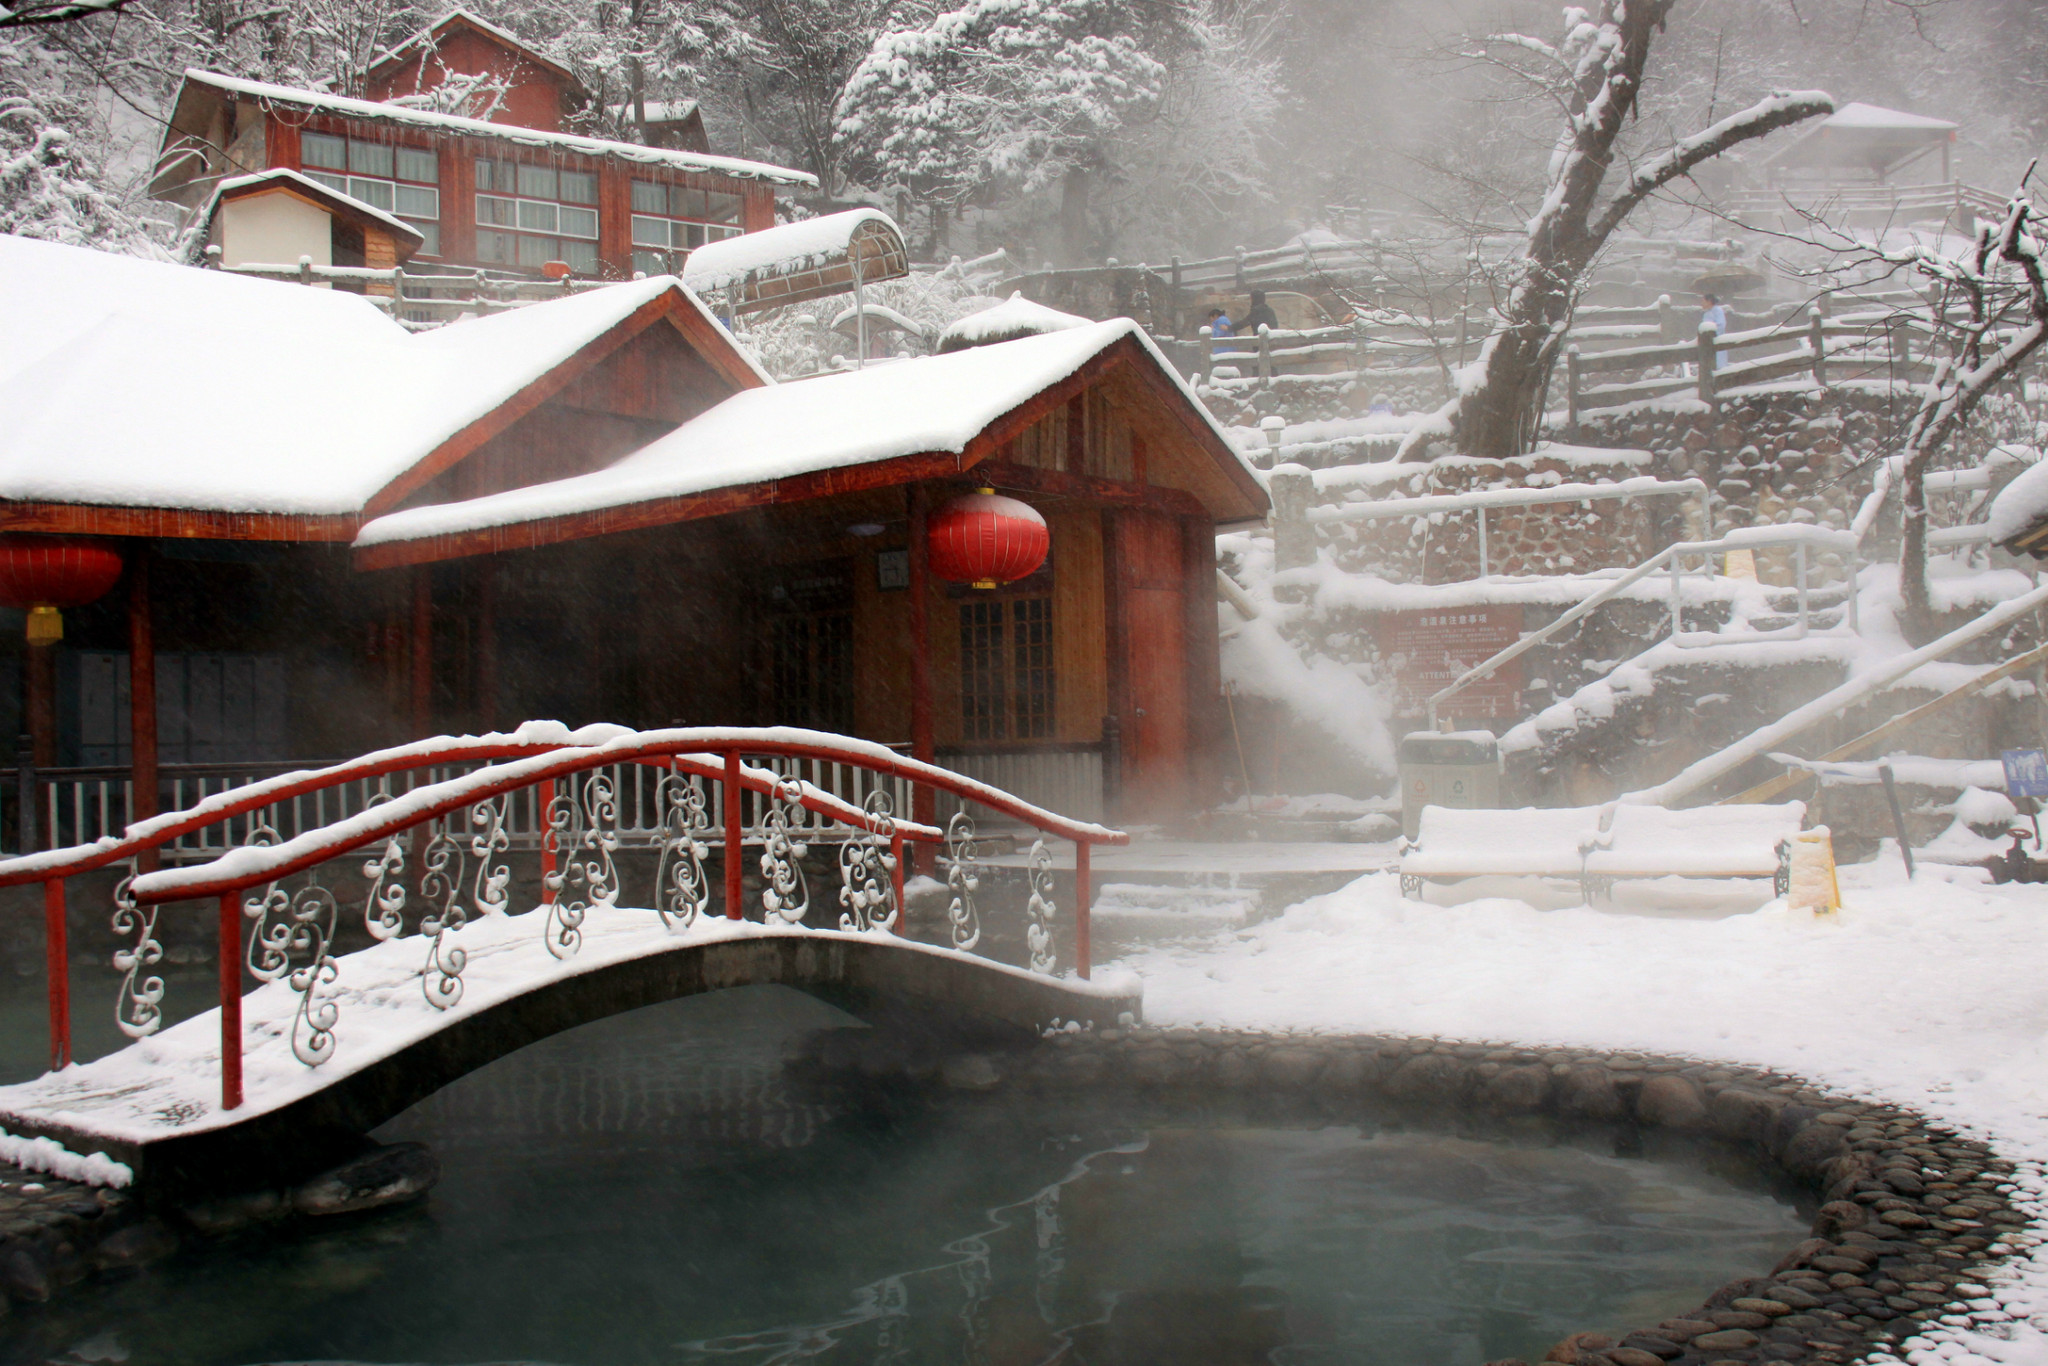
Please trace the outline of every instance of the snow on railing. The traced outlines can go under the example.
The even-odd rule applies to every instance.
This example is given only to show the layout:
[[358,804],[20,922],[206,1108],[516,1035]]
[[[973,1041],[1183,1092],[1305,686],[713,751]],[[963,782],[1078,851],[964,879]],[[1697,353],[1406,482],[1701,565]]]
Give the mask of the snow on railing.
[[[1428,727],[1437,730],[1440,707],[1459,692],[1547,640],[1659,570],[1669,573],[1669,639],[1683,645],[1682,584],[1686,560],[1700,560],[1708,573],[1713,573],[1713,556],[1789,546],[1795,553],[1796,624],[1786,631],[1760,632],[1739,637],[1744,641],[1805,639],[1810,631],[1811,610],[1808,571],[1808,549],[1850,555],[1847,607],[1850,629],[1856,630],[1855,569],[1856,539],[1851,533],[1804,524],[1742,528],[1716,540],[1675,543],[1583,600],[1538,631],[1532,632],[1470,669],[1427,700]],[[1703,643],[1725,643],[1731,638],[1721,635]]]
[[[532,723],[512,733],[418,741],[317,770],[279,774],[130,826],[121,835],[0,861],[0,886],[43,884],[52,1070],[69,1062],[71,1037],[65,879],[124,862],[129,870],[113,891],[113,929],[132,943],[117,953],[117,1024],[134,1039],[154,1033],[163,1022],[159,911],[169,901],[218,899],[223,1108],[239,1105],[243,968],[261,982],[286,981],[300,997],[291,1040],[297,1057],[313,1066],[330,1056],[338,1007],[327,989],[339,973],[340,904],[361,904],[367,943],[405,936],[408,904],[420,908],[411,932],[428,944],[420,979],[429,1004],[444,1010],[459,1001],[465,956],[459,930],[472,919],[511,912],[516,813],[533,812],[544,942],[558,960],[578,951],[583,920],[622,905],[618,852],[636,847],[656,857],[649,909],[683,928],[714,911],[710,851],[722,842],[723,917],[746,919],[745,849],[758,849],[760,917],[769,925],[798,926],[813,907],[804,861],[814,842],[837,849],[839,930],[901,934],[908,848],[943,843],[951,947],[969,951],[981,938],[975,895],[981,871],[971,802],[1039,832],[1027,859],[1030,969],[1054,972],[1054,893],[1046,837],[1072,840],[1076,856],[1074,968],[1090,976],[1090,848],[1129,842],[1125,833],[1048,811],[971,777],[903,756],[880,744],[805,729],[700,727],[649,731]],[[370,803],[289,835],[254,822],[243,843],[202,864],[155,869],[158,854],[185,834],[371,781],[380,785]],[[620,774],[654,773],[653,799],[638,821],[622,806]],[[360,853],[365,890],[339,895],[326,881],[337,861]],[[855,776],[849,801],[796,775],[804,763]],[[942,793],[961,803],[942,831],[925,816]],[[392,790],[391,777],[468,766],[468,770]]]

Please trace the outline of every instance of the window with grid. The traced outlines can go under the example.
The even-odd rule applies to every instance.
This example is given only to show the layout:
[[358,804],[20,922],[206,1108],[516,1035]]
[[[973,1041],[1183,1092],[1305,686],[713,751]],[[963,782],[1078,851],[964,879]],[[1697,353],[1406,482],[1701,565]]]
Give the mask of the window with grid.
[[1049,738],[1054,732],[1055,678],[1051,605],[1049,597],[1008,600],[981,600],[960,605],[962,738],[967,741]]
[[303,131],[300,138],[302,171],[310,178],[371,206],[402,218],[421,232],[425,240],[418,254],[438,257],[440,208],[438,155],[434,151]]
[[690,250],[725,237],[740,235],[742,199],[737,195],[636,180],[632,182],[632,214],[631,227],[635,270],[648,274],[674,273]]
[[597,190],[596,173],[481,158],[476,163],[477,258],[481,262],[534,267],[556,260],[564,261],[576,274],[594,275],[599,270]]

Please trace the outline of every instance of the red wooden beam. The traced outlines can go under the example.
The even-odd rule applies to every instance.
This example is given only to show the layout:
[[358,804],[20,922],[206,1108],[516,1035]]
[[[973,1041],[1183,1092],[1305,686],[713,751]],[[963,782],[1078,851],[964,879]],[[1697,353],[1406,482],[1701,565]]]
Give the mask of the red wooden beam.
[[353,552],[353,563],[358,570],[386,569],[482,554],[520,550],[729,514],[741,511],[897,486],[922,479],[957,474],[961,457],[948,451],[898,457],[875,463],[818,471],[785,479],[652,500],[497,527],[360,547]]
[[[138,546],[130,555],[128,611],[131,751],[131,797],[128,819],[132,824],[157,815],[159,740],[157,726],[157,679],[150,577],[150,551],[146,544]],[[139,871],[152,871],[156,864],[156,850],[145,851]]]
[[128,536],[173,539],[223,539],[261,541],[346,542],[355,539],[361,519],[353,514],[277,514],[0,500],[0,530],[111,536]]
[[222,1075],[222,1108],[229,1111],[240,1107],[243,1098],[242,1069],[242,968],[240,899],[238,891],[221,894],[218,903],[218,941],[217,945]]
[[1183,490],[1151,485],[1143,485],[1007,462],[991,460],[974,465],[973,474],[1004,489],[1064,497],[1092,504],[1149,508],[1176,516],[1208,518],[1207,510],[1197,497]]
[[53,878],[44,883],[44,899],[46,930],[46,961],[51,1071],[61,1069],[71,1061],[71,1036],[67,910],[63,878]]
[[[911,732],[912,758],[931,764],[935,755],[934,707],[929,624],[929,495],[922,485],[913,485],[909,492],[908,557],[908,630],[910,638]],[[932,795],[925,787],[914,788],[911,818],[922,823],[932,823],[935,808]]]

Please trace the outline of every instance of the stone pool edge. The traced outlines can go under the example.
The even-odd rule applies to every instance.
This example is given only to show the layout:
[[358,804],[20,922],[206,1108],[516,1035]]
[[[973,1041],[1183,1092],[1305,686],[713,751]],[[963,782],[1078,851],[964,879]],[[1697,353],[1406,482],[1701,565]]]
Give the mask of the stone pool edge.
[[1722,1285],[1689,1315],[1612,1338],[1596,1333],[1571,1334],[1544,1358],[1564,1366],[1748,1366],[1771,1362],[1846,1362],[1892,1346],[1944,1318],[1988,1307],[1963,1291],[1988,1287],[2032,1222],[2014,1206],[2016,1164],[1985,1143],[1903,1106],[1839,1094],[1771,1069],[1628,1051],[1531,1047],[1398,1036],[1310,1035],[1142,1026],[1048,1035],[1040,1048],[1008,1060],[1013,1084],[1057,1091],[1104,1088],[1157,1096],[1275,1094],[1333,1109],[1363,1099],[1497,1117],[1524,1115],[1627,1125],[1725,1141],[1814,1192],[1821,1204],[1809,1235],[1766,1273]]

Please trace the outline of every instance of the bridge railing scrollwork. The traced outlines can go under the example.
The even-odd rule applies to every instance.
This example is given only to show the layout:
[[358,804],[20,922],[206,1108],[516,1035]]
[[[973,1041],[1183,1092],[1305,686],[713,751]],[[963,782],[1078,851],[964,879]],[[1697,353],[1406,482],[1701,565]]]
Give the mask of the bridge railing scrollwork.
[[[1031,971],[1056,974],[1056,901],[1048,837],[1075,846],[1073,971],[1090,975],[1090,849],[1129,840],[1122,832],[1060,816],[964,776],[859,739],[790,728],[567,729],[538,723],[507,735],[437,738],[212,794],[196,806],[132,825],[119,837],[0,861],[0,886],[40,883],[44,890],[53,1071],[70,1061],[70,1008],[65,937],[66,879],[106,867],[126,869],[113,891],[117,1025],[133,1039],[153,1034],[165,1020],[161,909],[170,902],[217,902],[223,1108],[241,1104],[243,978],[284,985],[297,995],[289,1042],[298,1061],[316,1067],[334,1054],[342,1021],[337,988],[350,946],[417,940],[419,989],[429,1007],[450,1011],[463,1000],[470,957],[461,931],[482,918],[534,912],[535,934],[557,961],[577,956],[593,920],[627,908],[653,912],[676,933],[716,918],[857,934],[905,935],[905,879],[919,846],[933,846],[947,896],[942,943],[966,952],[980,945],[984,841],[964,809],[942,830],[927,822],[941,792],[1030,829],[1023,949]],[[342,788],[371,794],[345,815],[281,838],[263,816]],[[240,823],[247,839],[208,862],[158,867],[164,849],[183,847],[195,831]],[[629,853],[653,865],[652,886],[628,885]],[[823,863],[836,867],[836,895],[812,896]],[[801,775],[832,774],[829,788]]]

